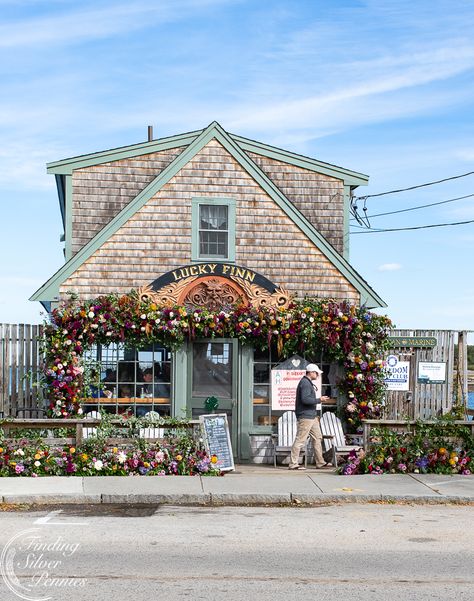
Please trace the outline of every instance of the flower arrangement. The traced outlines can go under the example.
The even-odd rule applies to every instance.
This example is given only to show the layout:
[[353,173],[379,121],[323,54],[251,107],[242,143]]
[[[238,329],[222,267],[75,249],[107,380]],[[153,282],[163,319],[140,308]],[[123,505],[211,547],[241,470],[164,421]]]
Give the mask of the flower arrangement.
[[474,438],[468,429],[455,423],[450,418],[446,417],[433,422],[416,422],[413,432],[394,432],[385,427],[374,429],[373,433],[378,443],[372,445],[369,452],[359,451],[351,451],[346,460],[339,470],[343,475],[398,473],[429,473],[470,475],[472,468],[472,459],[474,452]]
[[84,350],[95,344],[106,344],[121,342],[136,346],[155,342],[171,348],[179,348],[185,341],[202,338],[231,337],[259,348],[267,348],[274,340],[282,358],[298,353],[324,350],[330,359],[341,363],[345,370],[345,377],[340,383],[340,388],[348,396],[347,414],[350,422],[356,427],[363,418],[375,418],[379,416],[383,393],[384,365],[381,356],[388,344],[388,334],[392,325],[389,319],[347,302],[338,302],[330,300],[307,299],[292,302],[288,308],[233,306],[218,311],[180,306],[158,306],[149,299],[141,299],[136,291],[123,295],[110,295],[79,303],[72,299],[51,313],[50,323],[45,326],[45,385],[49,400],[49,414],[54,417],[75,417],[82,414],[81,399],[84,380],[84,370],[81,361]]

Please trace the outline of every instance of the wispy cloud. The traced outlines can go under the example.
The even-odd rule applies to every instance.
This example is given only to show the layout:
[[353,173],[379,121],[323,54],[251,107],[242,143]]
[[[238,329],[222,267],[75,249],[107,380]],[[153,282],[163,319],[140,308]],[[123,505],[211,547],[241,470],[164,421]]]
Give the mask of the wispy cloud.
[[0,47],[9,48],[36,46],[65,44],[69,45],[88,40],[99,39],[126,32],[159,24],[164,24],[175,21],[190,18],[193,12],[217,5],[229,4],[232,0],[161,0],[157,2],[110,3],[94,8],[84,8],[61,14],[53,14],[24,21],[6,23],[0,26]]
[[398,263],[385,263],[387,264],[383,264],[378,267],[378,271],[396,271],[401,269],[402,265]]

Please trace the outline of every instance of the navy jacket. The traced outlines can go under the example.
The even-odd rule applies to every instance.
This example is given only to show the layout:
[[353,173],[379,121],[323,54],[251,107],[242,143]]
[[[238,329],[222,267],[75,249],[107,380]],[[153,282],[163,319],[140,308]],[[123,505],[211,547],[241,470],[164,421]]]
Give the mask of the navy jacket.
[[297,419],[303,418],[306,419],[313,419],[317,416],[316,405],[321,401],[317,397],[311,380],[305,375],[300,381],[297,388],[296,395],[295,411]]

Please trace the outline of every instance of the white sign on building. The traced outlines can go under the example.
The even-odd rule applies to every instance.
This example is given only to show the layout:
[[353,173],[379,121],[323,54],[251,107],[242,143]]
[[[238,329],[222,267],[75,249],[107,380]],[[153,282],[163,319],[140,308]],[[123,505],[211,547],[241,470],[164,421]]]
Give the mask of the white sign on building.
[[306,370],[286,370],[272,369],[271,374],[271,387],[272,409],[275,410],[279,410],[290,411],[295,409],[295,403],[296,391],[298,384],[302,377],[306,374]]
[[390,355],[386,361],[386,368],[387,374],[384,380],[388,390],[409,391],[409,381],[410,363],[405,361],[399,361],[395,355]]
[[419,362],[418,367],[418,382],[423,383],[429,384],[436,383],[446,383],[446,363],[442,362]]

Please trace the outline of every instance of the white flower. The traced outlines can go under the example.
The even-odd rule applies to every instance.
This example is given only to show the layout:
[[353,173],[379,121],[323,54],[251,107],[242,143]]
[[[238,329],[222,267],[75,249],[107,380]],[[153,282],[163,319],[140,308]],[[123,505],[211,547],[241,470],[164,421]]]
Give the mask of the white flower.
[[16,455],[24,456],[24,451],[21,449],[19,449],[13,453]]
[[91,310],[88,314],[88,316],[91,320],[92,319],[95,317],[95,313],[92,311]]
[[101,470],[103,466],[103,462],[100,460],[96,460],[94,463],[94,468],[99,471]]
[[69,339],[68,338],[65,342],[66,345],[71,345],[72,343],[73,342]]
[[77,415],[82,415],[83,413],[83,409],[81,408],[79,408],[77,412],[79,414]]
[[361,380],[362,380],[364,376],[362,375],[364,374],[357,374],[356,377],[356,379],[360,381]]
[[379,366],[383,364],[383,360],[379,359],[375,361],[375,363],[378,367]]
[[143,332],[145,331],[145,327],[143,326],[139,329]]
[[107,331],[109,332],[106,332],[106,336],[110,336],[108,337],[112,336],[112,332],[111,331]]
[[367,342],[366,344],[366,348],[370,350],[374,348],[374,344],[370,342]]
[[136,325],[134,324],[132,324],[131,329],[136,329]]
[[56,403],[57,406],[59,406],[63,403],[62,402],[61,400],[57,400]]
[[69,334],[68,333],[68,332],[65,328],[63,331],[64,336],[65,335]]
[[38,467],[41,465],[40,460],[39,462],[38,460],[34,462],[34,464],[37,468]]
[[343,317],[343,314],[340,310],[338,313],[338,317],[341,318]]
[[57,366],[58,370],[62,370],[63,368],[63,364],[61,363],[60,362]]
[[310,323],[313,323],[314,321],[314,317],[311,316],[309,319]]
[[161,320],[159,318],[157,319],[156,320],[156,324],[159,324]]
[[98,329],[98,324],[92,324],[91,327],[93,329]]
[[173,318],[174,317],[174,313],[172,312],[170,312],[169,315],[170,318]]
[[119,463],[124,464],[127,458],[127,457],[126,453],[124,451],[120,451],[118,454],[118,459]]
[[146,314],[143,314],[139,317],[143,320],[147,319],[146,318]]
[[348,395],[350,398],[354,398],[354,394],[351,390],[348,394]]

